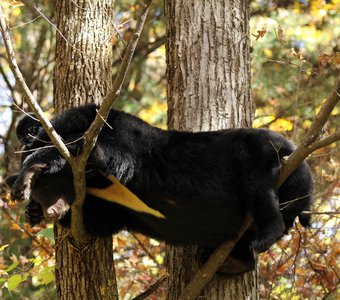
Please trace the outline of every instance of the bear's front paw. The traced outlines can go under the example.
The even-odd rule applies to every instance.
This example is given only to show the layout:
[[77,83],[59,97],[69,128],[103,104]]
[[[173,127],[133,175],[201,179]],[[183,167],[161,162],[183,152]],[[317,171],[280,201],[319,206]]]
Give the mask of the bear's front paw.
[[11,199],[14,201],[20,201],[27,200],[30,198],[31,190],[35,180],[36,180],[38,176],[46,166],[46,164],[40,163],[39,164],[35,164],[23,169],[15,181],[12,187],[11,195]]
[[26,222],[28,222],[31,227],[32,227],[40,223],[44,218],[43,212],[42,208],[40,204],[34,201],[31,201],[26,205],[25,210],[25,216]]
[[30,187],[30,183],[23,181],[17,180],[13,186],[12,189],[11,193],[11,197],[12,201],[19,201],[28,200],[30,197],[30,191],[31,191]]

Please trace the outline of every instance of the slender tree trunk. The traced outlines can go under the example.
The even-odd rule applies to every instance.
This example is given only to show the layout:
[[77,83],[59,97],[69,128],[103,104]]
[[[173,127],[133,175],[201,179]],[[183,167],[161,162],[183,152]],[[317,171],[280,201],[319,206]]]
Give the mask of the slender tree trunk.
[[[112,33],[112,20],[114,0],[90,0],[86,1],[76,0],[58,0],[57,5],[57,26],[58,30],[56,42],[56,64],[54,76],[54,104],[58,114],[67,108],[92,103],[100,103],[101,99],[107,94],[111,87],[112,48],[110,44],[110,37]],[[112,237],[93,240],[89,235],[87,242],[78,243],[71,239],[69,230],[57,225],[55,229],[56,239],[56,284],[59,299],[92,299],[118,299],[113,259]]]
[[[238,0],[225,1],[221,0],[190,0],[186,1],[172,0],[166,0],[165,5],[168,41],[167,39],[168,115],[168,124],[171,129],[194,131],[204,131],[235,127],[247,127],[251,125],[252,107],[250,91],[249,21],[249,12],[248,1]],[[168,287],[168,299],[174,300],[178,298],[186,285],[198,269],[195,259],[196,247],[173,247],[167,246],[167,262],[169,274]],[[257,299],[256,271],[236,276],[222,276],[217,274],[208,284],[202,294],[205,299],[216,299],[220,300],[229,299]]]

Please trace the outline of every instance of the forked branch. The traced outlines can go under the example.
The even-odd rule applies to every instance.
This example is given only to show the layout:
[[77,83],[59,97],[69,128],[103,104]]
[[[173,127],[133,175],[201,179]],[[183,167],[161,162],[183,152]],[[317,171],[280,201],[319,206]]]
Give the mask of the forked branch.
[[29,107],[36,115],[53,143],[57,148],[61,155],[65,158],[72,168],[74,179],[74,185],[76,198],[72,206],[72,235],[79,241],[86,237],[83,221],[82,208],[84,200],[86,184],[85,179],[85,167],[89,156],[96,142],[98,136],[104,124],[113,103],[119,95],[130,64],[140,36],[152,1],[147,0],[141,16],[138,21],[135,31],[128,45],[117,75],[114,81],[112,91],[105,97],[96,117],[84,137],[84,145],[82,154],[77,157],[73,157],[57,133],[48,119],[47,119],[26,83],[16,61],[8,27],[0,5],[0,27],[7,53],[10,67],[27,100]]

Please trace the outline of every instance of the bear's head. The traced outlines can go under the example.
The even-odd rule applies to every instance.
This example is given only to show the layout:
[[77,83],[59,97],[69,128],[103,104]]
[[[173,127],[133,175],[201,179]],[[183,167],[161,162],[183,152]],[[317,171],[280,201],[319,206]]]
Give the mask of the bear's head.
[[[67,170],[63,170],[56,174],[43,174],[40,176],[41,173],[32,175],[33,180],[31,180],[28,187],[29,191],[29,200],[40,204],[44,218],[48,221],[58,221],[64,217],[69,210],[74,198],[73,178],[71,172]],[[6,184],[10,187],[12,187],[19,175],[22,176],[23,174],[16,174],[18,175],[13,175],[6,178]],[[37,216],[35,220],[30,216],[29,220],[32,226],[36,224],[37,219],[41,219],[42,216]]]

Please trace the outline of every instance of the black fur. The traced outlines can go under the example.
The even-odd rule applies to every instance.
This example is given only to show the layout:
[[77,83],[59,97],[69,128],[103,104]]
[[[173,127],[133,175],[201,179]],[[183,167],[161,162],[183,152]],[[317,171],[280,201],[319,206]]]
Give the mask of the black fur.
[[[197,244],[203,247],[214,248],[226,240],[234,238],[243,222],[246,212],[250,211],[253,216],[255,232],[253,244],[256,251],[263,251],[278,240],[293,224],[294,218],[298,215],[303,226],[308,226],[310,217],[300,214],[304,210],[309,210],[311,204],[312,178],[308,165],[303,162],[277,192],[276,186],[282,158],[288,155],[294,150],[294,146],[280,135],[271,131],[259,129],[235,129],[198,133],[167,131],[153,127],[138,118],[116,110],[111,110],[107,121],[112,128],[104,126],[88,162],[87,185],[104,188],[111,183],[102,174],[113,175],[117,178],[150,207],[165,215],[166,219],[158,218],[145,213],[138,213],[119,205],[99,199],[87,194],[84,206],[84,215],[85,225],[88,232],[96,236],[110,235],[124,228],[135,231],[175,244]],[[71,170],[54,147],[35,151],[24,159],[21,173],[28,172],[33,165],[38,164],[45,166],[32,186],[31,198],[27,213],[29,222],[33,225],[41,220],[36,203],[40,203],[44,212],[58,199],[65,199],[66,203],[71,204],[74,196]],[[81,141],[72,142],[82,137],[96,115],[96,106],[87,106],[70,110],[52,120],[52,124],[65,141],[73,154],[81,150]],[[41,140],[50,141],[43,129],[33,122],[33,129],[24,124],[31,124],[25,117],[18,126],[17,135],[27,150],[47,145]],[[24,183],[21,178],[14,183],[12,194],[13,199],[23,198]],[[64,216],[64,210],[60,217],[64,223],[69,223],[69,213]],[[279,204],[299,198],[281,210]],[[36,137],[31,137],[33,131]]]

